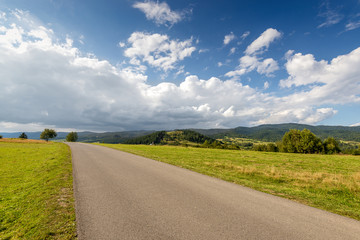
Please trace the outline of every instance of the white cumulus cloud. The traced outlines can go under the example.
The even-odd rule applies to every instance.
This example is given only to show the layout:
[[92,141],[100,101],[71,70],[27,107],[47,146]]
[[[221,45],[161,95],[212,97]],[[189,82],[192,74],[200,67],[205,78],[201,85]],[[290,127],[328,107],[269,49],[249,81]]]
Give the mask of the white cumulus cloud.
[[304,124],[313,124],[319,122],[323,120],[331,117],[337,113],[337,111],[331,108],[318,108],[318,109],[311,107],[303,106],[298,108],[292,107],[294,108],[283,108],[281,107],[268,116],[253,123],[257,125],[262,124],[273,124],[281,122],[285,123],[292,122],[296,122]]
[[250,31],[247,31],[243,33],[241,37],[242,40],[246,39],[250,34]]
[[309,86],[310,91],[297,93],[292,95],[290,101],[315,103],[322,104],[335,104],[356,103],[360,102],[360,70],[358,66],[360,66],[360,47],[347,54],[339,56],[331,60],[330,63],[324,60],[316,61],[313,55],[309,54],[305,55],[298,53],[289,58],[286,64],[286,68],[289,75],[287,79],[280,81],[280,87],[303,86]]
[[245,52],[247,55],[258,54],[262,53],[262,51],[267,50],[270,44],[271,43],[282,36],[282,34],[278,31],[277,30],[272,28],[269,28],[265,31],[255,40],[248,46]]
[[259,74],[263,74],[269,77],[274,75],[272,73],[279,69],[278,63],[273,58],[269,58],[263,59],[258,56],[264,52],[264,49],[267,50],[271,42],[272,42],[276,39],[281,37],[281,33],[274,29],[270,28],[265,31],[255,40],[248,46],[245,52],[245,56],[241,57],[239,60],[240,63],[236,70],[231,71],[225,74],[225,76],[230,77],[234,79],[238,79],[242,75],[249,72],[256,70]]
[[133,6],[133,7],[138,9],[145,13],[146,18],[155,22],[156,24],[161,25],[165,25],[169,24],[172,25],[183,20],[183,19],[187,12],[185,11],[180,12],[176,11],[172,11],[169,6],[166,2],[160,2],[162,3],[151,1],[146,1],[144,2],[136,2]]
[[231,34],[225,35],[223,42],[225,46],[226,45],[230,43],[231,41],[235,39],[235,34],[234,36],[233,32],[229,33]]
[[240,78],[238,77],[246,73],[247,71],[246,69],[242,68],[243,69],[234,70],[226,73],[225,76],[231,78],[235,80],[237,80]]
[[264,89],[268,89],[270,85],[268,81],[267,80],[264,84]]
[[5,12],[1,12],[0,10],[0,20],[7,20],[6,15],[6,13]]
[[165,71],[171,70],[175,68],[176,63],[191,55],[196,49],[192,44],[192,39],[188,39],[183,41],[177,40],[172,40],[166,35],[156,34],[152,34],[141,32],[135,32],[130,35],[128,42],[131,46],[124,51],[125,56],[131,58],[131,62],[136,65],[140,65],[140,62],[146,63],[153,67],[161,69]]

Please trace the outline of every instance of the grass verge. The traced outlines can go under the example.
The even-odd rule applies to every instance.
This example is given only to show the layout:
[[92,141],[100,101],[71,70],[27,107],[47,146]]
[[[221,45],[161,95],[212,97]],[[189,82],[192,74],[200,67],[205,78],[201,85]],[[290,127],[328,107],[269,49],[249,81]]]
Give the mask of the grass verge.
[[76,234],[75,213],[74,206],[72,173],[71,152],[67,145],[60,143],[26,140],[15,140],[3,139],[0,142],[0,239],[76,239]]
[[192,170],[204,174],[232,182],[275,195],[290,199],[315,207],[360,220],[360,157],[355,156],[339,155],[299,154],[264,152],[223,150],[218,149],[191,148],[168,146],[158,146],[111,144],[98,144],[104,146],[132,153]]

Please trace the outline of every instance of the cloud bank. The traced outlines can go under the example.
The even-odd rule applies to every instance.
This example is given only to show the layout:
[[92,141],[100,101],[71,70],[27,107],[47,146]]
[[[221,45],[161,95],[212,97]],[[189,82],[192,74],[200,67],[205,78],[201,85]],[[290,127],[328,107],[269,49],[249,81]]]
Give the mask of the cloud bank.
[[[285,66],[290,77],[279,82],[282,88],[299,88],[297,92],[282,96],[263,92],[235,80],[224,80],[214,77],[203,79],[191,74],[178,84],[165,82],[155,85],[148,84],[144,71],[135,70],[131,67],[118,67],[105,60],[81,52],[78,48],[74,47],[71,39],[59,40],[51,29],[29,20],[27,12],[13,12],[12,16],[17,16],[17,21],[10,21],[0,26],[0,83],[1,87],[0,102],[0,127],[3,131],[18,126],[33,128],[51,126],[55,128],[103,131],[116,131],[138,129],[204,128],[245,126],[269,123],[294,122],[313,124],[333,116],[338,111],[326,105],[360,102],[360,82],[360,48],[342,56],[335,57],[330,63],[323,61],[316,61],[314,56],[291,52],[287,53],[287,62]],[[185,57],[190,57],[195,48],[191,44],[191,40],[172,40],[166,35],[135,32],[128,39],[129,46],[124,53],[133,64],[146,64],[165,71],[172,68]],[[252,69],[264,74],[271,73],[278,66],[271,60],[260,60],[256,53],[267,48],[270,43],[280,35],[274,31],[269,31],[271,36],[250,45],[252,55],[246,55],[240,62],[241,70],[248,71]],[[264,82],[264,89],[268,88],[270,83]]]

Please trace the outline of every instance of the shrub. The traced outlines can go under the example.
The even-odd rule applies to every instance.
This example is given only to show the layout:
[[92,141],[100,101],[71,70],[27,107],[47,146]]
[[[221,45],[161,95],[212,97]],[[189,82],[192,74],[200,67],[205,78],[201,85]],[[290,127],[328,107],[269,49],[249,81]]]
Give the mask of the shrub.
[[77,132],[70,132],[66,137],[66,141],[69,142],[76,142],[78,140],[78,136]]
[[279,152],[284,152],[283,144],[282,141],[277,141],[276,144],[277,147]]
[[278,152],[279,150],[277,146],[273,143],[269,143],[267,144],[257,144],[253,146],[253,150],[255,151],[259,151],[274,152]]
[[360,149],[355,150],[353,151],[353,155],[357,155],[356,156],[360,155]]
[[298,146],[300,142],[301,134],[300,136],[301,131],[296,129],[291,129],[290,131],[285,133],[282,139],[283,151],[286,152],[293,153],[297,153],[298,151]]
[[284,135],[282,141],[282,151],[292,153],[322,153],[323,151],[323,145],[320,139],[308,129],[304,129],[301,131],[296,129],[292,129]]
[[253,150],[256,151],[266,151],[266,145],[264,144],[257,144],[253,146]]
[[20,139],[28,139],[27,135],[23,132],[23,134],[22,132],[19,136]]
[[324,152],[327,154],[332,154],[339,153],[341,151],[339,145],[339,143],[332,137],[330,137],[326,139],[323,144],[324,146]]
[[268,152],[278,152],[279,150],[277,146],[273,143],[269,143],[268,145],[267,143],[266,150]]

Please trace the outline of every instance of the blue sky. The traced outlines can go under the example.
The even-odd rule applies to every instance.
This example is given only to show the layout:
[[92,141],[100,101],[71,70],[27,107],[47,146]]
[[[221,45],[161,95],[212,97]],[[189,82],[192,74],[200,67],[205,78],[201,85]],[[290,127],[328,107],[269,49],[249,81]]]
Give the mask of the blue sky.
[[271,123],[295,122],[316,125],[360,125],[360,0],[338,1],[331,0],[307,1],[189,1],[134,1],[36,0],[32,1],[2,0],[0,4],[0,79],[1,93],[0,131],[34,131],[49,127],[61,130],[117,131],[143,129],[204,128],[248,126]]

